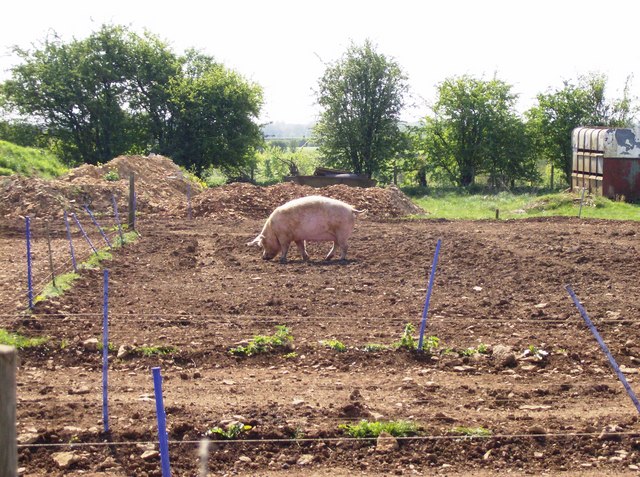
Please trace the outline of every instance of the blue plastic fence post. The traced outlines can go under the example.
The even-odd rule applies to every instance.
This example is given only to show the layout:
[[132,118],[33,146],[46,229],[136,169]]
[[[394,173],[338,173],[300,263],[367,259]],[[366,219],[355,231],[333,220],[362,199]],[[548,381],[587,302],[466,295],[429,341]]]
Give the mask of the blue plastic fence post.
[[90,217],[93,223],[97,228],[99,231],[105,242],[109,247],[110,248],[112,248],[110,243],[106,235],[101,227],[98,223],[93,214],[87,206],[85,204],[84,208]]
[[162,380],[159,367],[152,368],[154,384],[158,430],[162,475],[164,477],[170,477],[170,470],[168,448],[168,438],[166,428],[166,418],[163,401],[162,386]]
[[104,271],[103,286],[103,356],[102,379],[103,403],[103,421],[105,434],[109,432],[108,403],[108,286],[109,272],[106,268]]
[[68,219],[67,211],[65,209],[64,214],[64,220],[68,238],[72,263],[74,271],[75,272],[77,273],[77,267],[74,250]]
[[191,220],[192,218],[191,199],[191,188],[190,183],[187,183],[187,192],[188,212],[188,219]]
[[418,350],[422,351],[423,347],[424,331],[425,333],[428,312],[431,294],[435,277],[441,243],[441,239],[438,239],[434,255],[429,281],[425,303],[423,311],[418,346]]
[[32,275],[31,248],[30,216],[26,216],[25,219],[26,243],[27,265],[27,274],[28,296],[28,300],[29,308],[33,310],[33,298]]
[[98,253],[96,249],[92,243],[90,239],[84,230],[77,217],[75,213],[71,213],[71,215],[74,220],[79,228],[85,239],[88,243],[92,249],[95,254],[97,255]]
[[566,285],[565,287],[579,311],[587,325],[596,339],[598,343],[607,357],[610,363],[638,411],[640,413],[640,403],[627,381],[614,358],[611,354],[607,346],[602,339],[599,333],[585,311],[579,300],[569,285]]
[[116,219],[116,221],[118,228],[121,241],[121,245],[124,245],[124,240],[122,228],[119,216],[117,205],[117,203],[114,195],[112,193],[112,202],[114,210],[114,214]]
[[133,230],[136,230],[136,226],[137,204],[137,195],[134,190],[133,199],[133,207],[134,211],[133,216]]

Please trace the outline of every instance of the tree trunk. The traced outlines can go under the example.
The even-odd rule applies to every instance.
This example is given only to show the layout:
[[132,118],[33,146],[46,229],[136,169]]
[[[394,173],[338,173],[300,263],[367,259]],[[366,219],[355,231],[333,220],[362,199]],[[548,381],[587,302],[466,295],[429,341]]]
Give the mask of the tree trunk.
[[423,187],[427,187],[426,167],[421,167],[418,171],[417,177],[418,179],[419,185]]

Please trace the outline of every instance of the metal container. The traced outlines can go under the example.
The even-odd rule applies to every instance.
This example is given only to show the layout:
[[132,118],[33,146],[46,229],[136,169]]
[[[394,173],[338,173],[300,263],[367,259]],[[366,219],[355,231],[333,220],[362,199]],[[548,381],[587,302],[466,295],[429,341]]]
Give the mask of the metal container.
[[576,128],[572,131],[572,172],[571,183],[573,189],[587,189],[590,193],[602,195],[603,159],[603,154],[606,136],[608,130],[605,128],[591,128],[582,127]]
[[604,165],[605,171],[603,183],[603,194],[608,197],[617,199],[624,198],[630,200],[640,200],[640,128],[610,129],[605,141],[604,156]]
[[614,128],[592,128],[580,127],[572,130],[572,148],[573,152],[571,185],[573,189],[586,189],[592,193],[605,196],[614,199],[625,198],[631,200],[640,200],[640,129]]

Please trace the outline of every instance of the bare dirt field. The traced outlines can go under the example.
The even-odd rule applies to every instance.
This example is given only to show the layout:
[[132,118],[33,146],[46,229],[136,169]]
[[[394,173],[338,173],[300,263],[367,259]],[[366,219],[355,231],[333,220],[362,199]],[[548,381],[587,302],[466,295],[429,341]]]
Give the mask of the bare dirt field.
[[[37,185],[15,182],[3,185],[0,230],[0,328],[49,339],[48,345],[21,351],[17,378],[19,465],[23,476],[161,476],[151,367],[161,367],[172,476],[199,476],[198,442],[210,429],[238,422],[250,427],[233,440],[213,434],[207,458],[210,475],[293,476],[382,475],[638,475],[640,466],[640,423],[634,406],[564,288],[568,283],[575,291],[636,391],[640,361],[640,223],[569,219],[469,222],[402,218],[415,211],[398,190],[333,188],[310,190],[289,184],[265,188],[238,184],[201,192],[194,187],[192,219],[186,219],[185,188],[172,185],[175,197],[140,188],[139,240],[113,252],[113,259],[103,263],[109,271],[109,400],[110,434],[103,433],[101,352],[88,339],[102,340],[103,270],[84,270],[69,293],[38,303],[32,313],[26,313],[23,221],[16,214],[34,214],[34,276],[37,284],[47,280],[48,264],[43,223],[48,216],[60,218]],[[294,247],[286,264],[262,261],[259,250],[245,246],[259,231],[274,205],[310,193],[334,196],[370,212],[356,223],[346,263],[322,261],[330,244],[310,244],[311,261],[303,263]],[[436,240],[442,243],[425,334],[441,340],[431,355],[394,347],[409,322],[419,329]],[[363,421],[411,421],[419,427],[415,436],[384,441],[350,438],[340,426]],[[288,349],[250,356],[235,356],[228,351],[259,335],[272,335],[280,324],[286,326],[294,339]],[[59,220],[51,225],[55,263],[68,261],[68,241]],[[171,347],[169,354],[145,356],[138,352],[143,345]],[[89,180],[82,189],[97,205],[105,193],[93,195]],[[329,340],[339,340],[347,349],[341,352],[327,346]],[[490,435],[470,437],[464,429],[490,431]],[[74,242],[82,255],[80,236],[74,230]],[[371,344],[388,346],[373,351]]]

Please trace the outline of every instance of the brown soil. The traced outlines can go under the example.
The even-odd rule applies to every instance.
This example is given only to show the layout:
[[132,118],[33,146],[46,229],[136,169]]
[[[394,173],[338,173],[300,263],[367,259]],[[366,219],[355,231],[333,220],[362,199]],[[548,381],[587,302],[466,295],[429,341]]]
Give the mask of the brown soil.
[[[640,466],[640,425],[637,411],[563,287],[571,284],[634,388],[640,360],[639,223],[568,219],[470,222],[401,218],[416,211],[400,191],[392,189],[303,188],[289,184],[265,188],[237,184],[193,194],[193,220],[187,220],[185,190],[175,189],[164,171],[144,186],[140,172],[139,200],[150,205],[139,216],[140,240],[115,251],[109,267],[109,341],[117,348],[110,354],[109,381],[110,436],[102,429],[101,354],[84,341],[101,337],[103,271],[83,271],[70,293],[37,304],[33,314],[25,313],[23,223],[18,214],[33,213],[34,282],[40,285],[49,279],[44,218],[59,217],[60,202],[47,202],[66,188],[15,178],[1,186],[2,206],[0,265],[0,327],[50,339],[49,346],[21,351],[18,378],[19,463],[24,475],[161,476],[159,457],[144,451],[157,449],[157,431],[151,367],[161,367],[172,475],[198,476],[198,444],[208,429],[237,421],[252,427],[233,440],[213,440],[208,454],[211,475],[315,476],[358,475],[636,475]],[[321,261],[329,244],[311,244],[308,264],[292,249],[289,263],[263,262],[257,249],[246,247],[273,208],[288,199],[311,193],[340,198],[370,212],[357,222],[346,263]],[[406,323],[419,327],[436,240],[443,240],[426,332],[441,339],[434,356],[401,349],[365,351],[367,344],[391,345],[399,341]],[[349,439],[339,425],[361,421],[409,420],[419,425],[418,437],[399,440],[397,448],[385,451],[375,440]],[[114,186],[125,197],[125,185],[106,183],[99,173],[79,179],[76,171],[60,183],[81,184],[106,225],[113,225],[108,199]],[[277,325],[287,325],[294,338],[291,348],[248,357],[233,356],[228,351],[260,334],[273,334]],[[68,268],[68,242],[57,219],[50,224],[56,265]],[[145,345],[176,347],[170,355],[147,357],[131,351],[118,359],[117,350]],[[460,435],[460,427],[488,429],[492,436],[471,438]],[[63,452],[72,452],[74,462],[64,467],[53,459]],[[322,342],[337,339],[348,348],[339,353]],[[549,353],[542,360],[525,354],[530,346]],[[470,355],[462,351],[487,344],[487,353]],[[79,256],[90,253],[74,231]],[[152,163],[150,158],[123,158],[121,162]],[[103,240],[92,230],[94,244]]]

